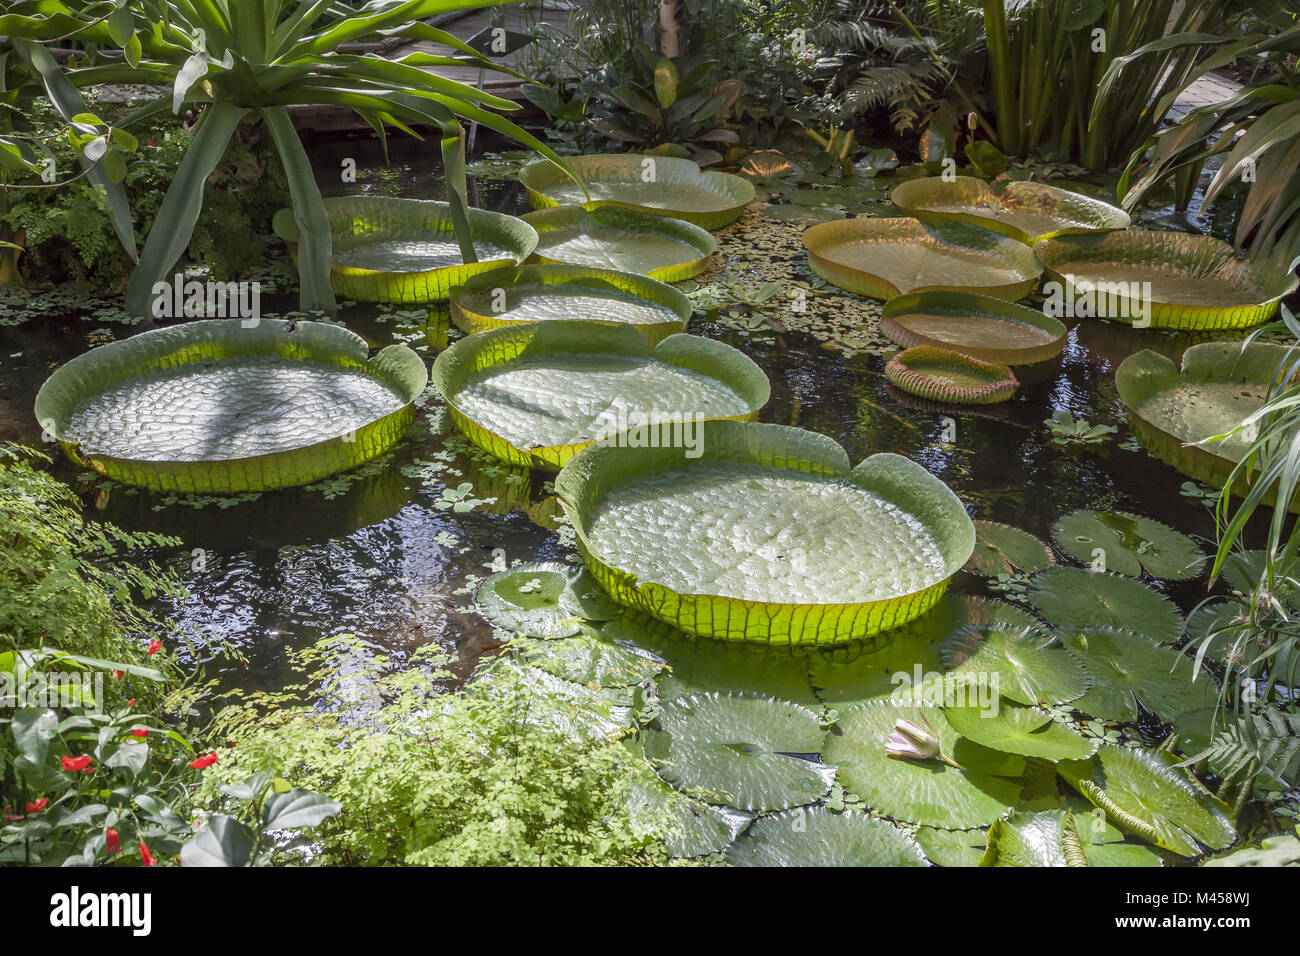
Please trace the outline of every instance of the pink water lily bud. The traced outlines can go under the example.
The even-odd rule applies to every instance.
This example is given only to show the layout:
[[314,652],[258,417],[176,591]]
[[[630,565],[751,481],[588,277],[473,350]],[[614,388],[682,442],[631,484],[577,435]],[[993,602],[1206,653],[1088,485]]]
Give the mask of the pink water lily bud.
[[939,756],[941,750],[939,742],[933,734],[909,720],[900,719],[895,722],[894,729],[886,741],[886,749],[890,756],[912,759],[931,759]]

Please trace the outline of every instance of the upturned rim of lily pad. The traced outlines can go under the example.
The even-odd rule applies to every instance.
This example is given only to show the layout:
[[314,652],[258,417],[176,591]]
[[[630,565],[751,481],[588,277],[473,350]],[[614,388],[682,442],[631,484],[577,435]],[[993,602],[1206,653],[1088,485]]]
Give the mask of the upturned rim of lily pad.
[[[931,223],[961,221],[987,228],[1027,244],[1062,235],[1096,233],[1128,228],[1132,217],[1119,207],[1070,190],[1038,182],[1018,181],[1007,183],[1001,193],[982,178],[958,175],[949,180],[938,177],[920,178],[901,183],[892,190],[891,199],[906,214]],[[987,214],[984,210],[993,206],[1007,208],[1028,206],[1028,211],[1060,220],[1060,227],[1032,235],[1016,226]],[[961,203],[970,209],[958,212],[937,208]]]
[[[815,225],[804,231],[802,238],[813,272],[830,283],[863,296],[886,300],[905,293],[929,291],[950,291],[976,293],[1016,301],[1036,288],[1043,270],[1032,248],[1025,244],[985,228],[961,222],[950,222],[932,226],[908,217],[888,218],[860,216],[852,219],[829,221]],[[848,264],[835,256],[835,251],[843,246],[864,242],[877,243],[892,247],[900,243],[929,247],[957,248],[969,255],[979,255],[1016,275],[1016,280],[988,285],[951,284],[911,285],[903,289],[885,276],[885,268],[874,272],[870,266]]]
[[[982,361],[1011,366],[1031,365],[1053,359],[1061,353],[1068,338],[1068,329],[1062,322],[1038,310],[997,297],[965,292],[945,291],[911,292],[891,298],[883,305],[880,330],[903,349],[925,345],[954,351]],[[968,324],[988,328],[1007,327],[1008,332],[1017,327],[1030,327],[1043,333],[1044,342],[1032,345],[986,345],[957,335],[942,338],[916,330],[911,323],[934,315],[947,315],[968,320]]]
[[[397,197],[360,195],[356,196],[327,197],[323,200],[332,237],[331,282],[337,296],[357,301],[411,304],[446,300],[452,291],[475,275],[524,262],[535,250],[539,239],[533,227],[520,218],[485,209],[469,208],[468,217],[472,239],[490,241],[507,250],[510,256],[430,269],[409,270],[377,270],[348,265],[338,259],[338,252],[364,244],[367,239],[454,237],[455,232],[448,202]],[[295,262],[300,234],[290,210],[282,209],[273,218],[273,229],[286,243]]]
[[[956,351],[923,345],[901,351],[889,359],[884,369],[887,380],[900,389],[928,400],[947,404],[976,405],[996,404],[1011,399],[1020,385],[1008,366],[981,361]],[[982,384],[965,386],[944,378],[944,370],[980,379]]]
[[[598,582],[618,603],[643,611],[690,634],[717,639],[788,645],[838,644],[861,640],[908,622],[930,609],[942,597],[951,577],[968,561],[975,544],[975,529],[959,498],[940,480],[916,462],[894,453],[877,453],[853,467],[842,445],[825,435],[791,426],[714,420],[704,426],[703,452],[699,458],[684,459],[679,448],[625,448],[606,443],[593,444],[570,459],[555,480],[555,492],[574,528],[580,552]],[[754,466],[844,479],[873,492],[918,518],[935,538],[944,562],[941,579],[919,590],[872,601],[852,603],[820,603],[756,601],[709,593],[678,591],[613,566],[593,547],[588,534],[597,504],[627,482],[658,473],[697,468],[715,468],[720,465]]]
[[[561,467],[583,449],[596,442],[595,438],[559,445],[518,446],[492,430],[490,424],[474,420],[457,405],[457,396],[479,373],[527,356],[555,354],[620,356],[660,362],[711,378],[731,389],[749,408],[739,419],[753,419],[770,398],[770,382],[761,368],[742,352],[719,341],[680,332],[663,339],[652,349],[645,336],[629,325],[557,320],[537,323],[519,323],[470,335],[441,352],[433,364],[432,382],[442,396],[456,424],[471,442],[511,465],[555,470]],[[699,419],[701,428],[722,419]],[[669,421],[648,423],[659,426]]]
[[540,320],[504,318],[490,313],[489,303],[496,289],[504,289],[507,297],[513,292],[525,297],[533,289],[571,287],[575,292],[598,297],[603,295],[617,301],[628,293],[669,309],[676,315],[676,320],[649,324],[635,324],[588,316],[572,316],[568,318],[618,325],[629,325],[642,333],[653,346],[672,334],[685,331],[693,309],[689,297],[672,286],[640,274],[589,266],[558,264],[532,264],[495,270],[475,276],[451,294],[450,305],[451,316],[456,325],[467,333],[472,334],[496,328],[533,324]]
[[525,214],[521,219],[537,232],[539,240],[532,257],[539,263],[581,265],[586,263],[570,263],[547,256],[544,250],[549,235],[572,229],[585,229],[589,234],[602,232],[611,235],[636,238],[645,234],[658,234],[693,250],[695,255],[687,258],[661,264],[639,274],[664,282],[683,281],[704,271],[718,247],[717,240],[706,230],[692,223],[662,215],[654,215],[630,208],[586,204],[550,207]]
[[[152,330],[95,348],[65,363],[48,378],[37,394],[34,408],[37,420],[57,439],[70,460],[114,480],[159,491],[225,494],[306,484],[360,464],[383,453],[397,443],[413,418],[413,403],[429,381],[423,359],[404,345],[389,345],[370,359],[365,339],[342,327],[324,323],[261,319],[255,327],[245,327],[241,319],[208,319]],[[404,402],[399,408],[355,430],[297,448],[249,457],[212,460],[151,460],[82,453],[82,437],[71,433],[67,422],[78,405],[93,395],[136,378],[185,365],[250,356],[273,356],[361,370],[392,388]]]
[[[1062,284],[1066,296],[1073,300],[1079,293],[1070,269],[1084,264],[1117,262],[1127,266],[1148,266],[1166,273],[1176,272],[1190,279],[1221,279],[1226,284],[1250,285],[1252,290],[1241,295],[1241,301],[1230,305],[1192,305],[1163,301],[1152,295],[1148,328],[1161,328],[1206,331],[1249,328],[1265,322],[1277,313],[1281,300],[1300,286],[1300,280],[1288,266],[1274,259],[1252,259],[1240,256],[1230,244],[1211,236],[1165,231],[1129,230],[1100,234],[1068,235],[1036,242],[1033,248],[1049,274]],[[1121,294],[1115,297],[1120,315],[1103,317],[1116,322],[1132,322],[1134,310],[1128,304],[1128,297]]]
[[[686,158],[635,153],[607,153],[567,157],[566,162],[573,175],[587,184],[603,182],[638,183],[642,181],[644,160],[653,160],[655,181],[690,183],[716,195],[728,204],[720,210],[693,210],[686,202],[668,206],[657,206],[612,200],[592,200],[589,207],[621,207],[653,215],[670,217],[692,223],[705,229],[718,229],[735,221],[755,197],[754,184],[742,177],[713,170],[704,171],[695,161]],[[551,162],[544,160],[522,167],[518,177],[535,209],[542,209],[563,205],[546,191],[574,181]]]

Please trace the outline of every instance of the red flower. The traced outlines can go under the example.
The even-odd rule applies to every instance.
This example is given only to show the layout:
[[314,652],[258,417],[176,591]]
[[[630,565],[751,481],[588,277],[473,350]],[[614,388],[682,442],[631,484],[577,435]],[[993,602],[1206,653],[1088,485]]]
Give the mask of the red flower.
[[208,755],[200,757],[190,763],[188,767],[198,770],[202,770],[207,768],[218,762],[218,758],[214,750]]
[[41,812],[48,804],[48,799],[42,798],[34,802],[27,802],[27,814],[35,814]]
[[63,771],[80,771],[91,772],[92,758],[87,755],[76,757],[63,757],[61,763]]
[[115,680],[121,681],[126,673],[124,671],[115,669],[112,673]]
[[161,641],[155,639],[150,643],[147,653],[148,656],[152,656],[164,648]]
[[128,709],[134,707],[137,701],[133,698],[128,701],[127,706]]
[[120,850],[120,840],[118,832],[110,828],[106,828],[105,839],[106,850],[109,855],[116,855]]
[[150,867],[154,865],[154,858],[142,838],[139,843],[143,864],[146,867]]
[[147,737],[149,733],[148,729],[138,728],[130,731],[131,736],[143,739]]

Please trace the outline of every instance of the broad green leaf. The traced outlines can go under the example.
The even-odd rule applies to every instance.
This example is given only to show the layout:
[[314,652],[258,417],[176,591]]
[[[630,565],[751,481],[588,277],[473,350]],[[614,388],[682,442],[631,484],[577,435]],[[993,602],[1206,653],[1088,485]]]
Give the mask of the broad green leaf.
[[753,819],[752,815],[728,806],[713,806],[691,798],[677,791],[657,777],[652,776],[651,780],[637,782],[629,786],[627,794],[628,805],[637,826],[662,839],[672,857],[691,859],[725,850],[735,838]]
[[1063,628],[1058,631],[1062,644],[1080,660],[1088,672],[1089,686],[1086,694],[1070,703],[1072,707],[1096,717],[1118,721],[1133,720],[1137,715],[1135,698],[1166,720],[1172,720],[1184,713],[1211,705],[1217,700],[1217,687],[1208,672],[1199,673],[1193,683],[1194,661],[1177,651],[1152,645],[1142,636],[1112,628]]
[[975,520],[976,543],[974,552],[965,569],[984,576],[994,576],[1019,572],[1029,574],[1042,570],[1055,562],[1050,550],[1042,541],[1030,534],[1013,527],[995,522]]
[[892,823],[853,810],[837,813],[819,806],[794,808],[757,819],[731,846],[727,853],[728,861],[736,866],[792,867],[925,866],[926,860],[915,840]]
[[1112,627],[1139,630],[1154,644],[1171,643],[1181,637],[1183,622],[1177,606],[1168,598],[1138,581],[1119,575],[1056,565],[1034,576],[1028,595],[1029,601],[1050,624],[1064,628],[1087,627]]
[[267,830],[281,830],[316,826],[325,820],[340,813],[343,805],[316,793],[297,788],[283,792],[274,792],[266,799],[262,811],[262,827]]
[[987,849],[980,862],[981,866],[1048,867],[1088,866],[1073,815],[1067,810],[1050,810],[1033,813],[1017,813],[1006,819],[995,821],[989,831]]
[[1157,578],[1179,580],[1198,577],[1205,560],[1205,553],[1191,538],[1155,520],[1124,512],[1080,510],[1061,516],[1053,526],[1052,536],[1061,548],[1084,564],[1091,564],[1101,558],[1105,570],[1139,578],[1144,570]]
[[606,619],[615,615],[618,610],[600,590],[598,585],[586,571],[563,562],[538,562],[522,564],[490,576],[480,584],[475,599],[479,612],[493,625],[507,631],[542,638],[563,637],[578,633],[584,620]]
[[975,707],[944,707],[944,716],[956,732],[967,739],[992,749],[1056,762],[1065,759],[1085,759],[1097,751],[1097,741],[1084,738],[1065,725],[1054,721],[1048,712],[1004,702],[993,712]]
[[181,866],[186,867],[243,867],[250,863],[255,838],[248,828],[233,817],[222,815],[211,815],[204,822],[195,837],[181,848]]
[[956,675],[968,675],[990,683],[996,678],[996,689],[1000,695],[1023,704],[1057,704],[1073,700],[1083,694],[1088,685],[1087,674],[1079,661],[1059,644],[1053,635],[1033,627],[1013,627],[999,622],[988,626],[972,625],[961,629],[950,636],[941,647],[943,658]]
[[50,743],[57,734],[59,722],[56,714],[53,710],[33,707],[22,707],[14,710],[10,725],[10,732],[19,753],[35,764],[43,764],[48,753]]

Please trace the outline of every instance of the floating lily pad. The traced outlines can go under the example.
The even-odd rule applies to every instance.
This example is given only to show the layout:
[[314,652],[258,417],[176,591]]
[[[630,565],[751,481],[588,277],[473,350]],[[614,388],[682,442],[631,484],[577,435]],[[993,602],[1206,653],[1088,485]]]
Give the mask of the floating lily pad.
[[975,520],[976,542],[974,551],[964,569],[986,577],[1017,573],[1033,574],[1055,563],[1055,559],[1046,544],[1029,533],[1005,524],[983,520]]
[[1160,750],[1142,750],[1104,744],[1092,761],[1060,763],[1060,773],[1074,788],[1103,809],[1116,825],[1154,844],[1184,856],[1197,856],[1207,849],[1223,849],[1237,838],[1226,806],[1195,786],[1176,765],[1179,758]]
[[428,382],[423,360],[404,345],[389,346],[368,360],[365,340],[343,328],[322,323],[261,320],[251,328],[238,319],[201,320],[144,333],[94,349],[62,365],[41,387],[34,405],[37,419],[75,462],[115,480],[156,490],[225,494],[309,483],[377,457],[397,442],[413,419],[412,404]]
[[1082,695],[1088,686],[1087,674],[1080,662],[1057,642],[1056,637],[1037,628],[994,623],[990,625],[968,625],[954,633],[941,644],[941,653],[946,664],[957,674],[977,675],[990,682],[996,674],[1000,695],[1023,704],[1057,704],[1074,700]]
[[1131,323],[1145,314],[1151,328],[1171,328],[1207,331],[1250,327],[1267,321],[1277,313],[1281,299],[1297,288],[1297,279],[1284,264],[1266,259],[1247,259],[1238,255],[1232,246],[1216,238],[1176,232],[1136,230],[1094,235],[1065,236],[1036,243],[1033,248],[1049,272],[1064,285],[1064,294],[1072,300],[1089,291],[1095,294],[1098,317]]
[[493,625],[507,631],[543,638],[563,637],[577,633],[585,619],[607,619],[617,613],[617,609],[600,590],[593,578],[583,570],[562,562],[539,562],[519,565],[488,577],[479,586],[475,598],[480,613]]
[[959,501],[946,486],[912,461],[893,454],[877,454],[851,470],[845,450],[823,435],[791,427],[718,421],[706,423],[701,457],[683,460],[680,448],[616,448],[607,442],[591,446],[570,460],[555,484],[589,567],[614,598],[697,636],[785,644],[853,641],[905,623],[933,606],[974,547],[974,529]]
[[915,838],[928,860],[937,865],[945,867],[977,867],[987,847],[988,831],[980,829],[948,830],[926,826],[916,829]]
[[694,858],[725,850],[752,819],[752,815],[729,806],[713,806],[691,798],[675,790],[656,776],[649,780],[636,782],[629,787],[627,797],[634,821],[647,832],[661,837],[669,853],[676,858]]
[[837,813],[822,807],[799,807],[758,819],[731,845],[727,855],[729,863],[736,866],[782,867],[917,866],[926,866],[926,860],[915,840],[895,825],[860,812],[848,811]]
[[1201,865],[1213,867],[1300,867],[1300,837],[1293,833],[1264,838],[1259,847],[1241,847],[1223,856],[1206,861]]
[[[1180,472],[1217,488],[1224,486],[1251,443],[1243,431],[1225,440],[1192,444],[1230,432],[1262,406],[1272,385],[1290,368],[1287,347],[1265,343],[1213,342],[1191,346],[1183,355],[1181,372],[1167,357],[1147,349],[1126,357],[1116,372],[1116,387],[1128,411],[1129,423],[1146,450]],[[1233,490],[1244,495],[1247,485],[1239,479]]]
[[687,221],[706,229],[717,229],[736,220],[755,196],[754,184],[744,178],[716,171],[702,172],[698,164],[688,159],[663,156],[635,154],[599,154],[569,157],[564,161],[572,173],[586,185],[587,193],[554,164],[544,161],[528,165],[520,171],[519,180],[525,187],[535,208],[585,204],[591,207],[616,206]]
[[807,653],[797,648],[769,647],[692,637],[646,614],[633,611],[625,611],[602,627],[605,636],[621,645],[635,647],[666,665],[657,682],[658,697],[662,701],[711,692],[760,694],[793,701],[816,711],[821,711],[821,703],[809,685]]
[[962,291],[994,296],[1014,301],[1031,292],[1043,270],[1029,246],[985,229],[957,222],[930,228],[914,219],[860,217],[849,220],[823,223],[804,231],[803,238],[813,272],[833,284],[871,298],[888,299],[904,293],[937,290]]
[[1015,366],[1044,362],[1061,354],[1068,337],[1068,330],[1062,323],[1040,311],[990,296],[948,291],[912,292],[892,298],[883,307],[880,329],[893,341],[904,348],[927,346],[955,351],[984,362]]
[[645,754],[661,776],[679,790],[711,804],[723,804],[751,811],[783,809],[816,801],[827,792],[834,778],[834,769],[813,758],[821,748],[824,732],[817,714],[792,702],[769,697],[710,693],[664,703],[655,728],[645,735]]
[[[602,688],[566,680],[536,667],[525,667],[517,677],[512,675],[511,694],[507,699],[494,698],[483,702],[497,709],[509,708],[513,717],[523,724],[535,726],[547,733],[587,742],[606,742],[629,731],[633,722],[635,697],[630,688]],[[541,708],[528,706],[529,699],[534,696],[556,698],[563,706]],[[465,693],[471,695],[484,693],[486,688],[499,687],[491,681],[469,681]],[[504,660],[487,662],[483,667],[512,666]]]
[[528,660],[535,666],[549,673],[575,683],[611,688],[618,687],[633,687],[657,676],[662,668],[662,664],[647,654],[630,649],[589,628],[585,628],[577,635],[559,640],[539,641],[527,654]]
[[[392,303],[418,303],[445,300],[453,289],[477,274],[522,263],[535,249],[539,238],[531,225],[516,217],[478,208],[469,209],[469,226],[478,262],[465,263],[454,230],[449,206],[446,202],[379,196],[327,197],[324,202],[332,237],[331,279],[335,294],[346,299]],[[292,216],[283,211],[274,218],[275,231],[285,240],[296,262],[299,234]]]
[[1014,395],[1019,383],[1008,367],[983,362],[953,351],[926,346],[917,346],[903,351],[890,358],[885,367],[886,378],[898,388],[931,401],[954,404],[994,404],[1008,400]]
[[1169,599],[1138,581],[1121,575],[1054,565],[1036,575],[1031,582],[1028,600],[1050,624],[1063,627],[1112,627],[1138,630],[1154,643],[1172,643],[1181,636],[1183,622],[1177,607]]
[[1088,672],[1090,685],[1086,693],[1070,705],[1096,717],[1117,721],[1133,720],[1137,715],[1135,699],[1166,720],[1213,703],[1217,695],[1216,686],[1208,673],[1201,672],[1193,683],[1193,660],[1174,650],[1153,645],[1143,636],[1113,628],[1066,628],[1059,632],[1061,643],[1076,655]]
[[1058,235],[1126,229],[1132,220],[1122,209],[1084,195],[1041,183],[1022,181],[1008,183],[1000,190],[977,177],[957,176],[950,179],[935,177],[913,180],[899,184],[892,192],[891,199],[904,213],[930,223],[960,221],[982,226],[1025,243],[1031,243]]
[[1206,555],[1191,538],[1155,520],[1125,512],[1081,510],[1061,516],[1053,526],[1052,536],[1060,547],[1081,562],[1089,564],[1097,560],[1099,549],[1104,562],[1105,570],[1139,578],[1144,570],[1154,577],[1181,581],[1199,576]]
[[1007,819],[995,821],[989,830],[987,849],[980,861],[981,866],[1048,867],[1089,866],[1072,813],[1066,810],[1046,810],[1031,813],[1017,812]]
[[500,328],[468,336],[442,352],[434,363],[433,382],[447,403],[455,422],[471,441],[510,464],[558,469],[582,448],[617,434],[621,445],[653,445],[688,458],[700,451],[705,425],[712,418],[753,418],[770,397],[770,384],[761,369],[743,353],[721,342],[685,334],[669,336],[651,350],[645,336],[630,327],[573,321],[553,321]]
[[[988,824],[1010,812],[1020,793],[1020,784],[1014,778],[1024,771],[1024,758],[995,752],[959,738],[936,706],[900,706],[883,700],[861,704],[841,713],[823,748],[824,759],[837,767],[840,780],[848,790],[865,801],[869,807],[893,819],[949,829],[967,829]],[[938,760],[913,760],[888,756],[885,743],[900,718],[920,724],[922,714],[934,729],[943,753],[967,769],[957,769]]]
[[666,282],[681,281],[704,271],[717,247],[716,240],[704,229],[687,222],[616,207],[587,209],[578,205],[551,208],[527,214],[523,219],[537,231],[539,238],[536,255],[541,262],[614,269],[643,275]]
[[630,325],[646,336],[652,347],[669,335],[685,331],[692,309],[689,298],[671,286],[630,272],[581,266],[533,265],[479,275],[451,294],[451,317],[461,329],[471,334],[503,326],[559,320],[597,321]]
[[1086,759],[1097,750],[1097,741],[1084,738],[1065,725],[1054,721],[1049,713],[1038,708],[1019,706],[1004,701],[998,708],[992,712],[975,706],[945,707],[944,714],[952,728],[963,737],[991,749],[1052,761]]

